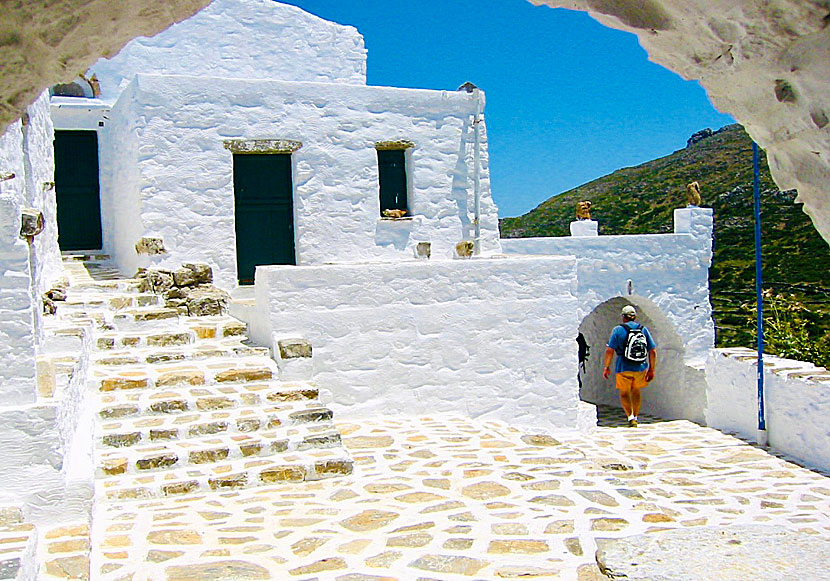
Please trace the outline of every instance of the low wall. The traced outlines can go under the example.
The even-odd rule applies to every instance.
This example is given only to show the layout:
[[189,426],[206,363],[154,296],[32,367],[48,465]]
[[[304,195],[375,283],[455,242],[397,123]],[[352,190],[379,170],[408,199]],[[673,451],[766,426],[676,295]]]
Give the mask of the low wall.
[[508,421],[521,428],[576,428],[578,399],[576,336],[577,332],[575,259],[564,257],[531,257],[525,258],[395,262],[292,267],[268,266],[256,268],[257,323],[250,328],[255,340],[268,344],[279,338],[301,337],[312,341],[315,379],[321,389],[329,391],[334,409],[348,410],[348,417],[381,417],[397,413],[417,415],[451,412]]
[[[798,460],[808,466],[830,471],[830,374],[826,369],[808,363],[765,355],[765,400],[767,441],[771,447]],[[755,441],[758,439],[757,368],[757,353],[752,349],[714,349],[706,365],[708,407],[706,413],[706,425]]]
[[23,134],[20,121],[12,124],[0,138],[0,216],[0,308],[0,361],[4,362],[0,368],[0,406],[34,403],[36,397],[35,384],[35,340],[28,244],[19,237],[21,222],[21,210],[26,204],[26,173],[23,146]]

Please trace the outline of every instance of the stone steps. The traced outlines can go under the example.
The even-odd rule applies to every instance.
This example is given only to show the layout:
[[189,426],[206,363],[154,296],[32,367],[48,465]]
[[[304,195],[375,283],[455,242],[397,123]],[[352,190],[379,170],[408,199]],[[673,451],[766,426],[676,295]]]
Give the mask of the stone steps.
[[192,344],[204,339],[210,339],[232,337],[240,337],[244,338],[247,328],[246,324],[226,315],[217,317],[189,317],[178,328],[152,329],[143,329],[128,331],[113,331],[101,333],[96,339],[96,348],[104,350],[127,347],[131,348],[142,347],[166,347]]
[[34,550],[37,540],[37,532],[34,525],[27,523],[11,523],[0,526],[0,580],[18,579],[22,569],[35,557]]
[[178,440],[212,434],[232,435],[258,432],[265,430],[272,431],[278,429],[288,430],[287,435],[304,425],[329,421],[332,417],[330,411],[321,407],[316,400],[307,400],[303,402],[296,402],[292,405],[258,406],[239,407],[220,411],[142,416],[109,422],[100,426],[99,445],[105,449],[120,448],[133,445]]
[[167,388],[183,385],[196,386],[210,386],[220,384],[243,383],[272,380],[279,374],[275,363],[262,357],[238,357],[234,358],[209,359],[172,364],[167,363],[154,365],[126,365],[116,369],[99,367],[93,372],[92,379],[99,392],[105,392]]
[[[303,426],[299,429],[288,430],[268,430],[259,432],[227,434],[217,433],[177,440],[158,441],[148,445],[139,445],[137,441],[132,445],[107,450],[99,449],[97,453],[98,476],[113,476],[119,474],[139,474],[171,468],[181,468],[197,465],[212,464],[221,461],[256,457],[268,457],[287,452],[300,452],[312,449],[324,449],[340,446],[340,435],[328,421],[327,425],[316,426]],[[133,440],[109,440],[115,442],[131,443]],[[329,419],[330,415],[320,413],[318,417]]]
[[[141,283],[133,279],[96,280],[111,273],[104,262],[96,266],[92,277],[78,263],[70,262],[68,297],[49,326],[65,339],[56,342],[90,347],[88,384],[95,416],[96,498],[122,500],[235,489],[287,481],[312,480],[351,473],[352,463],[331,420],[332,412],[320,404],[316,386],[306,381],[279,381],[280,369],[267,348],[247,344],[247,325],[228,315],[190,317],[180,308],[166,308],[159,296],[140,291]],[[306,345],[307,354],[290,356],[310,358],[310,346]]]
[[263,405],[278,405],[290,402],[312,403],[318,398],[318,389],[309,383],[272,381],[263,382],[205,386],[198,387],[180,386],[157,391],[145,390],[134,390],[110,392],[100,395],[98,411],[98,416],[104,421],[109,421],[140,416],[158,417],[164,415],[175,415],[187,412],[194,413],[202,412],[209,413],[214,411]]
[[139,347],[128,350],[108,351],[98,355],[93,360],[93,364],[112,368],[126,366],[144,364],[159,365],[185,361],[199,361],[211,358],[264,357],[270,357],[270,348],[245,344],[239,337],[219,341],[213,340],[205,340],[197,345],[192,343],[181,347]]
[[205,465],[196,465],[184,468],[161,470],[140,475],[110,476],[96,480],[96,496],[102,496],[111,501],[135,500],[245,488],[282,483],[316,480],[350,474],[353,463],[346,451],[340,448],[306,450],[302,452],[290,452],[261,457],[227,460]]
[[83,311],[106,308],[114,311],[150,307],[158,307],[161,303],[161,299],[158,295],[147,293],[134,293],[118,292],[114,293],[90,292],[58,302],[62,314],[71,311]]

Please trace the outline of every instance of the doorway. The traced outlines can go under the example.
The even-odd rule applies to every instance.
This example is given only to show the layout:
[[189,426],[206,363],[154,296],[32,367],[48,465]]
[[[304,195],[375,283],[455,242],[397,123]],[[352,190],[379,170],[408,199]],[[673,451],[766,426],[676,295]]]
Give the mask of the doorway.
[[99,166],[97,133],[93,131],[62,131],[55,131],[54,149],[55,159],[55,179],[58,231],[58,242],[61,250],[98,250],[102,248],[102,236],[99,179]]
[[294,236],[292,164],[290,154],[234,154],[233,167],[237,269],[239,285],[250,285],[254,283],[256,265],[296,264]]

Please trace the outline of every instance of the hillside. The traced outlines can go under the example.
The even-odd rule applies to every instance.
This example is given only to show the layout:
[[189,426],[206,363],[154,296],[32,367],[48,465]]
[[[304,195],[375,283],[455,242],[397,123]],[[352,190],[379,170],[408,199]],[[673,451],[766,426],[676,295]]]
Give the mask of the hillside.
[[[501,219],[501,237],[567,236],[578,200],[592,201],[592,217],[599,221],[601,235],[672,232],[672,210],[685,206],[685,184],[697,180],[701,186],[703,205],[714,209],[715,227],[713,265],[710,272],[712,299],[719,346],[753,346],[754,331],[749,321],[750,313],[742,304],[754,302],[754,235],[752,185],[752,148],[750,139],[741,126],[731,125],[715,132],[697,132],[686,147],[667,156],[630,168],[625,168],[549,199],[524,216]],[[779,191],[772,180],[762,152],[761,167],[763,252],[765,288],[797,300],[808,309],[804,316],[830,334],[830,248],[795,201],[796,191]]]

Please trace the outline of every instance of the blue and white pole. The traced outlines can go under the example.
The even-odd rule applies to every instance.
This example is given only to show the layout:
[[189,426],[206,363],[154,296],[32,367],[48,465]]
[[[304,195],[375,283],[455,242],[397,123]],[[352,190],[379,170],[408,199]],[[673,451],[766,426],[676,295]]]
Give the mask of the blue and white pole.
[[759,167],[760,163],[759,149],[757,143],[753,142],[753,160],[754,178],[753,182],[755,242],[756,290],[757,320],[756,324],[757,344],[757,379],[758,401],[758,443],[763,445],[767,444],[764,396],[764,365],[763,361],[764,347],[762,276],[761,218]]

